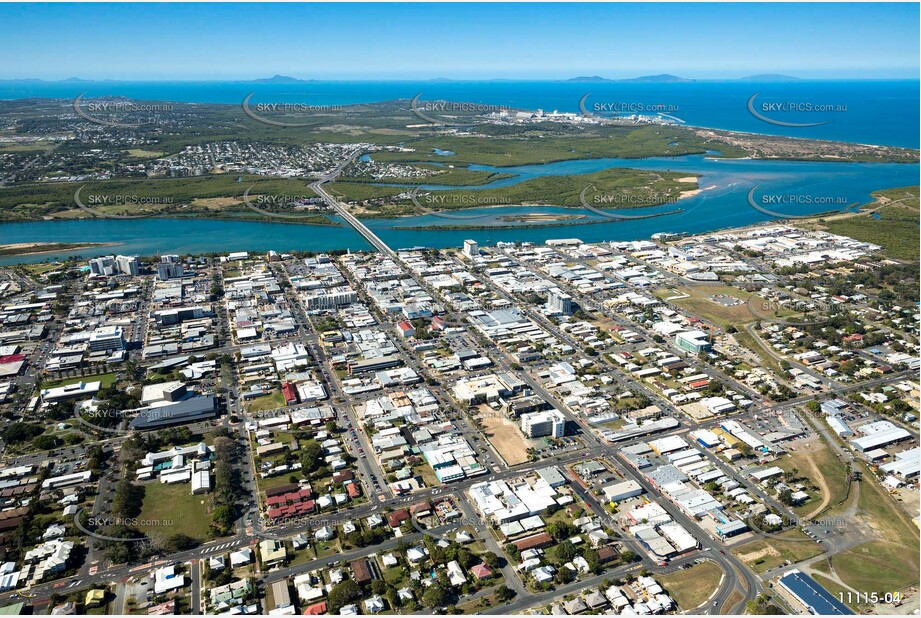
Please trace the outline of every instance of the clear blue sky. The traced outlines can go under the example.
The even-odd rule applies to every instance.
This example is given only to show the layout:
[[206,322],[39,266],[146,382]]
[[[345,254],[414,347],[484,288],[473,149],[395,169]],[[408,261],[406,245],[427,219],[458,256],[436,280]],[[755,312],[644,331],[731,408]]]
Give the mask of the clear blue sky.
[[827,3],[797,4],[202,4],[1,4],[0,79],[23,78],[61,79],[73,76],[89,79],[247,79],[281,74],[317,79],[516,78],[560,78],[595,74],[613,78],[668,72],[691,78],[729,78],[764,72],[793,74],[800,77],[917,78],[919,73],[919,4]]

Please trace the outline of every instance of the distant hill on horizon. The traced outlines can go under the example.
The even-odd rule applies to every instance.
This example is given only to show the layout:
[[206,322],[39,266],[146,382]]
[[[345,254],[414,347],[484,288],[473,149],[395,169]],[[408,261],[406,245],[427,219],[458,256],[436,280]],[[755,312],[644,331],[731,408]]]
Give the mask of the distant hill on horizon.
[[650,75],[627,79],[618,80],[616,81],[631,83],[673,83],[692,82],[697,80],[690,79],[670,74],[660,74],[658,75]]
[[610,79],[599,76],[582,76],[569,79],[565,81],[572,83],[680,83],[697,81],[669,74],[654,75],[642,76],[634,78],[618,79]]
[[253,80],[254,83],[303,83],[317,80],[305,80],[283,75],[277,74],[270,78],[262,78]]
[[800,78],[782,74],[759,74],[755,75],[739,78],[739,81],[775,81],[779,82],[794,81],[800,81]]

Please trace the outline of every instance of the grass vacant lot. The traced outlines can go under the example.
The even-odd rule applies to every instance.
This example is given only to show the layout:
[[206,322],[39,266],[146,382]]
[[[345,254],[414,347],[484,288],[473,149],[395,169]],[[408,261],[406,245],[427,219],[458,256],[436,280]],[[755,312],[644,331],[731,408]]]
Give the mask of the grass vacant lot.
[[855,597],[854,592],[847,589],[831,579],[827,577],[814,573],[811,576],[831,593],[834,598],[838,599],[853,610],[860,611],[862,605],[852,602],[848,603],[848,593],[850,593],[851,598]]
[[[804,517],[815,517],[819,515],[818,508],[825,504],[821,510],[838,504],[846,494],[848,485],[845,466],[836,456],[834,451],[819,438],[806,446],[800,447],[794,452],[789,452],[788,456],[776,461],[777,465],[787,471],[797,470],[796,476],[808,479],[803,482],[811,499],[802,505],[792,508],[798,515]],[[813,490],[812,484],[818,488]],[[827,489],[824,493],[821,488]]]
[[53,382],[43,382],[42,388],[55,388],[75,384],[82,382],[86,383],[100,381],[102,389],[114,383],[116,377],[116,373],[106,373],[104,374],[99,374],[86,376],[82,376],[60,380]]
[[757,573],[761,573],[782,565],[788,560],[792,563],[796,563],[823,553],[820,545],[810,539],[798,529],[793,529],[748,543],[740,547],[733,549],[733,553]]
[[722,570],[717,564],[708,560],[689,569],[675,572],[658,578],[659,582],[668,593],[677,603],[680,609],[691,610],[698,607],[705,602],[719,585],[722,577]]
[[901,590],[918,584],[918,573],[921,569],[919,532],[905,513],[865,470],[864,475],[865,480],[861,481],[856,518],[864,519],[869,522],[881,540],[869,542],[833,556],[831,562],[836,573],[845,584],[862,592],[876,592],[881,594]]
[[249,412],[257,412],[270,410],[284,407],[286,403],[283,393],[279,389],[275,389],[271,394],[259,397],[252,400],[246,405]]
[[141,514],[138,517],[139,523],[138,528],[150,536],[163,538],[177,534],[184,534],[197,539],[203,540],[207,539],[211,520],[208,510],[210,499],[209,495],[191,495],[191,484],[183,483],[171,485],[156,482],[145,485],[145,491]]
[[[688,297],[668,301],[673,304],[687,310],[704,319],[724,328],[731,325],[741,328],[743,324],[755,321],[755,317],[751,313],[746,303],[750,294],[727,285],[701,285],[694,286],[658,289],[655,293],[659,298],[663,299],[680,294]],[[733,306],[725,306],[709,298],[720,295],[732,297],[744,302]]]

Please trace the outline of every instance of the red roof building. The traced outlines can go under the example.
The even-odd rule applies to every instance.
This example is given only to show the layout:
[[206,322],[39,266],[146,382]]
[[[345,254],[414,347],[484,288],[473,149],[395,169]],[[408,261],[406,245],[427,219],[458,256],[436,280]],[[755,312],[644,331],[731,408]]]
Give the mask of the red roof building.
[[286,403],[289,405],[298,403],[299,401],[297,390],[293,384],[289,382],[284,382],[282,385],[282,392],[285,398]]
[[523,551],[527,549],[536,549],[546,547],[553,543],[553,539],[548,533],[544,532],[526,538],[516,542],[514,544],[519,551]]
[[410,512],[404,508],[393,512],[388,516],[388,522],[391,528],[396,528],[402,525],[402,523],[410,519]]

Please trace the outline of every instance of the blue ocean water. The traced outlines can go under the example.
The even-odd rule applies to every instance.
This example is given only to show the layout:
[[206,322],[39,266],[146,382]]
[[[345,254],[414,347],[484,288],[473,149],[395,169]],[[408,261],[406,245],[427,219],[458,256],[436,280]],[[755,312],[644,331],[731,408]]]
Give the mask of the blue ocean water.
[[[919,81],[840,81],[772,83],[708,82],[665,84],[530,82],[320,82],[285,84],[230,82],[0,82],[0,98],[103,96],[125,96],[133,99],[238,104],[253,91],[253,101],[338,105],[411,98],[422,92],[421,100],[444,99],[518,108],[577,112],[582,99],[589,110],[619,105],[658,107],[692,125],[732,130],[918,148],[919,138]],[[497,188],[540,176],[579,175],[616,167],[663,170],[699,175],[700,194],[643,212],[661,212],[682,208],[682,212],[649,219],[598,222],[590,225],[552,225],[523,229],[513,227],[499,217],[534,212],[585,215],[584,222],[604,219],[588,211],[551,207],[508,207],[464,210],[465,215],[485,214],[480,218],[460,223],[485,227],[477,230],[411,230],[406,227],[459,224],[433,215],[367,220],[366,224],[394,248],[418,246],[439,247],[459,246],[467,237],[486,245],[501,241],[544,241],[551,238],[577,237],[589,242],[647,238],[655,232],[698,232],[745,225],[773,219],[748,205],[748,192],[754,187],[760,196],[806,196],[837,199],[849,204],[869,202],[872,190],[918,184],[919,165],[715,159],[701,156],[629,160],[609,159],[578,160],[510,168],[472,167],[478,169],[513,173],[514,177],[470,189]],[[352,228],[237,221],[156,219],[134,220],[89,220],[3,223],[1,236],[4,243],[39,241],[80,243],[89,238],[118,246],[75,252],[80,254],[227,251],[369,249],[367,244]],[[754,93],[763,115],[789,122],[827,122],[815,127],[786,127],[764,122],[749,112],[747,103]],[[773,209],[790,215],[830,211],[828,206],[797,203]],[[832,111],[784,111],[784,105],[795,107],[804,103],[829,106]],[[0,264],[46,260],[48,255],[0,258]],[[451,151],[439,151],[449,162]]]
[[[209,81],[193,82],[76,82],[0,81],[0,100],[34,97],[73,98],[85,92],[87,96],[125,96],[133,99],[209,103],[240,104],[249,93],[255,93],[252,102],[279,102],[329,106],[412,98],[421,93],[420,101],[441,99],[531,110],[578,112],[581,99],[588,111],[622,109],[641,111],[657,107],[691,125],[738,131],[918,148],[919,144],[919,80],[898,80],[800,81],[782,82],[710,81],[679,83],[584,83],[549,81],[325,81],[284,84]],[[765,117],[784,122],[826,124],[810,127],[783,127],[756,118],[748,109],[749,99],[756,94],[755,109]]]

